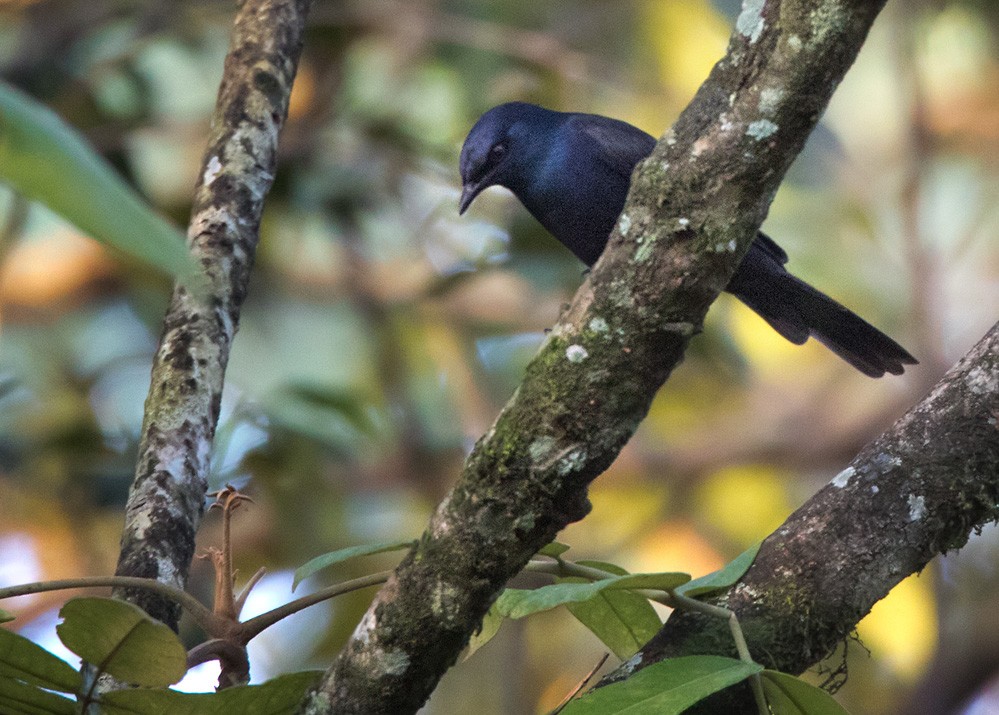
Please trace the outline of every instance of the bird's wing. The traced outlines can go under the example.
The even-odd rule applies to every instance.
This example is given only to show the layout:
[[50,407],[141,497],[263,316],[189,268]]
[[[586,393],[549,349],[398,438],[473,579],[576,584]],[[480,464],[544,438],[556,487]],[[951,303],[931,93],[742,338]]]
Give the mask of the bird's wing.
[[762,249],[768,256],[776,261],[781,265],[786,264],[789,260],[786,252],[774,241],[768,236],[762,232],[758,232],[751,249]]
[[594,142],[600,150],[595,154],[614,171],[629,179],[636,164],[651,153],[656,141],[651,135],[625,122],[597,115],[577,114],[570,121],[573,132]]
[[[593,153],[602,160],[614,171],[629,180],[635,165],[651,153],[656,143],[656,139],[645,132],[625,122],[598,115],[586,114],[576,114],[570,119],[572,131],[594,142],[599,150]],[[788,256],[784,250],[768,236],[761,232],[758,233],[751,250],[760,250],[770,259],[781,265],[788,263]]]

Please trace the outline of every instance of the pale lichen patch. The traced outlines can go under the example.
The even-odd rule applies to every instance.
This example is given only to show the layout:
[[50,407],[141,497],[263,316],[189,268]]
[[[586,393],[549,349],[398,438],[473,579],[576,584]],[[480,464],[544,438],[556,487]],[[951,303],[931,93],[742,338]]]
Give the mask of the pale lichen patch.
[[765,27],[765,21],[761,14],[765,4],[765,0],[744,0],[740,14],[736,21],[736,28],[739,33],[747,37],[751,44],[755,43],[761,35]]
[[991,372],[983,365],[979,365],[969,370],[965,378],[965,383],[970,391],[977,395],[983,395],[993,393],[999,390],[999,373]]
[[207,162],[203,176],[202,182],[205,187],[210,186],[214,181],[223,168],[218,156],[213,155]]
[[581,363],[589,357],[589,353],[582,345],[576,344],[571,344],[566,350],[566,358],[573,363]]
[[407,653],[399,649],[388,651],[383,651],[379,649],[373,653],[372,660],[376,661],[376,668],[386,675],[399,676],[403,675],[408,670],[410,663],[410,658]]
[[558,461],[557,471],[560,476],[564,476],[574,471],[578,471],[585,463],[588,455],[586,450],[582,449],[577,449],[572,451],[564,457]]
[[650,240],[640,244],[633,257],[636,263],[644,263],[651,257],[654,246],[654,240]]
[[925,499],[923,496],[910,494],[908,498],[909,514],[909,521],[916,521],[921,519],[926,516],[928,510],[925,504]]
[[552,437],[548,435],[543,435],[532,441],[528,448],[529,455],[534,462],[539,462],[546,458],[550,453],[556,444],[556,440]]
[[631,227],[631,218],[625,213],[620,216],[618,225],[619,231],[623,237],[627,235]]
[[589,321],[588,326],[591,331],[598,333],[605,333],[609,331],[609,326],[606,320],[602,317],[596,316]]
[[620,669],[624,674],[629,675],[635,671],[642,662],[643,658],[643,654],[640,652],[634,655],[627,661],[620,665]]
[[775,88],[771,87],[762,89],[759,96],[758,105],[759,111],[763,114],[773,114],[778,105],[785,95],[785,91],[780,88]]
[[762,119],[751,122],[746,129],[746,134],[758,141],[766,138],[774,134],[778,129],[778,125],[771,121],[766,119]]
[[356,627],[352,635],[352,640],[357,641],[364,645],[368,644],[371,638],[371,634],[377,626],[377,617],[373,609],[366,612]]
[[855,475],[856,471],[852,466],[846,468],[834,477],[831,482],[832,486],[839,488],[843,488],[847,486],[854,475]]
[[461,591],[447,583],[440,581],[434,585],[431,604],[434,614],[444,622],[452,622],[460,613],[460,608],[458,605],[461,595]]

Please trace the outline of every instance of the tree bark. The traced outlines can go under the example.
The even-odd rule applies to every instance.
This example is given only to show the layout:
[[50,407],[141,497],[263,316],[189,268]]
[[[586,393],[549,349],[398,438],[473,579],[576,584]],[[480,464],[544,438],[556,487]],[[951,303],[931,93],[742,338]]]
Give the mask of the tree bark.
[[342,653],[304,704],[305,713],[410,714],[421,706],[458,655],[509,578],[566,525],[588,513],[587,485],[609,466],[647,412],[652,398],[681,358],[689,338],[700,330],[707,308],[729,280],[763,220],[777,188],[863,42],[883,2],[879,0],[746,0],[726,53],[677,122],[635,172],[628,200],[605,252],[531,364],[519,389],[469,456],[458,484],[438,507],[424,535],[376,597]]
[[[128,499],[117,574],[155,579],[182,588],[186,585],[196,530],[203,512],[212,443],[217,422],[225,369],[250,277],[263,202],[275,176],[277,136],[284,121],[301,46],[308,0],[245,0],[238,13],[212,123],[212,129],[198,181],[187,242],[207,278],[207,289],[196,293],[177,285],[165,318],[160,345],[154,361],[144,416],[136,473]],[[176,630],[180,606],[147,591],[119,588],[114,595],[131,601]]]
[[[903,578],[922,569],[934,556],[964,545],[972,532],[999,517],[999,322],[941,380],[923,400],[868,446],[838,475],[765,540],[751,568],[733,588],[712,602],[736,611],[754,658],[768,667],[799,674],[832,652],[853,630],[858,621]],[[602,681],[604,686],[665,658],[693,654],[735,654],[726,623],[689,612],[677,612],[636,656]],[[701,712],[755,713],[753,701],[735,689],[705,702]]]

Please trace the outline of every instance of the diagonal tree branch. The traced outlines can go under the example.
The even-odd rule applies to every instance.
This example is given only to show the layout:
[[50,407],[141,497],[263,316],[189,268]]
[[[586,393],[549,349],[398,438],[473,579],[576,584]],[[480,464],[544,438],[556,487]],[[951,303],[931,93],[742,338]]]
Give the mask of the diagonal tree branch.
[[855,56],[883,2],[879,0],[746,0],[725,56],[676,123],[634,175],[630,196],[605,253],[529,367],[520,388],[470,455],[458,484],[438,507],[424,535],[376,597],[347,646],[303,707],[310,713],[404,714],[417,711],[457,656],[508,579],[564,526],[588,513],[587,485],[611,463],[647,412],[651,399],[681,358],[689,338],[699,331],[708,307],[728,281],[755,234],[784,175]]
[[[858,621],[903,578],[922,569],[936,555],[964,545],[972,531],[999,517],[999,322],[941,380],[924,399],[881,436],[866,446],[847,468],[791,516],[764,543],[752,567],[734,587],[715,602],[736,612],[755,658],[772,668],[799,674],[829,654],[852,631]],[[669,656],[731,652],[731,640],[723,625],[693,613],[675,613],[660,632],[634,658],[604,680],[605,685]],[[723,693],[706,703],[703,712],[754,712],[737,693]]]
[[[224,375],[254,257],[263,202],[274,178],[278,134],[286,116],[289,96],[300,52],[308,0],[246,0],[238,13],[195,197],[188,237],[189,247],[207,278],[207,290],[196,295],[181,286],[175,288],[154,362],[146,405],[136,474],[128,499],[117,575],[155,579],[183,589],[186,583],[196,530],[203,512],[212,441],[217,423]],[[115,594],[139,605],[151,615],[176,628],[180,606],[149,591],[118,589]]]

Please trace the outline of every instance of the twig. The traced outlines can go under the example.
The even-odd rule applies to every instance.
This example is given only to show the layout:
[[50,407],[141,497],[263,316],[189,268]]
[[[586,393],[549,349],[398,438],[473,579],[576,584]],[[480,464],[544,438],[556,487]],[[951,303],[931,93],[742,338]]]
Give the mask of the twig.
[[273,624],[297,612],[331,598],[368,587],[385,583],[392,572],[386,571],[358,578],[328,587],[297,599],[239,624],[236,636],[245,643]]
[[603,665],[607,660],[610,654],[605,652],[598,662],[591,670],[564,698],[555,709],[551,711],[550,715],[558,715],[568,704],[590,681],[596,673]]
[[29,583],[10,587],[0,588],[0,600],[30,594],[81,588],[101,588],[105,587],[139,589],[145,590],[173,600],[188,611],[202,629],[211,634],[221,634],[220,622],[211,611],[193,596],[171,585],[150,579],[122,576],[97,576]]

